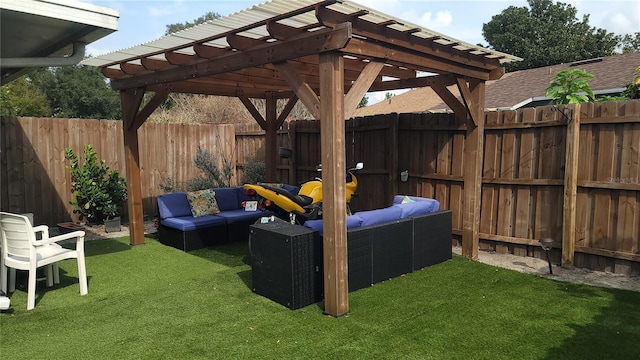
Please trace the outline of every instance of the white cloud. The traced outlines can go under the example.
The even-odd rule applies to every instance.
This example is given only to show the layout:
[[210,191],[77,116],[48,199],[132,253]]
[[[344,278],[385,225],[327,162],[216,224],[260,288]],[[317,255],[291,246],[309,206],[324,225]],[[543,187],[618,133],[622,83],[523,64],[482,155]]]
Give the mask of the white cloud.
[[453,19],[453,15],[450,11],[446,10],[447,11],[438,11],[434,19],[431,19],[431,13],[429,12],[423,14],[422,18],[425,23],[425,27],[430,27],[435,29],[448,27],[452,23]]
[[154,17],[163,16],[168,15],[173,13],[175,11],[170,7],[161,7],[151,6],[147,8],[149,16]]
[[628,13],[624,13],[618,12],[608,17],[605,24],[603,24],[608,30],[621,35],[634,33],[640,31],[640,20],[637,16],[635,19],[635,24],[633,17],[630,17]]

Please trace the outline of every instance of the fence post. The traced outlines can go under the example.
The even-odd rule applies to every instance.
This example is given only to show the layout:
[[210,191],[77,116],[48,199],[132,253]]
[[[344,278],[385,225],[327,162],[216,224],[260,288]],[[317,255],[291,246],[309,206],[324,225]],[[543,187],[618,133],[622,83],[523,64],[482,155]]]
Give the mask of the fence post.
[[398,131],[399,115],[396,113],[391,114],[392,118],[389,124],[390,128],[388,132],[389,150],[389,156],[390,158],[388,163],[390,167],[389,172],[389,188],[390,196],[386,200],[388,206],[393,196],[398,194],[398,171],[399,173],[398,163],[399,159],[398,154]]
[[562,267],[567,268],[573,268],[574,264],[574,258],[576,234],[576,208],[577,180],[579,149],[580,119],[580,105],[576,104],[573,108],[570,108],[572,116],[568,118],[566,142],[563,207],[562,244]]

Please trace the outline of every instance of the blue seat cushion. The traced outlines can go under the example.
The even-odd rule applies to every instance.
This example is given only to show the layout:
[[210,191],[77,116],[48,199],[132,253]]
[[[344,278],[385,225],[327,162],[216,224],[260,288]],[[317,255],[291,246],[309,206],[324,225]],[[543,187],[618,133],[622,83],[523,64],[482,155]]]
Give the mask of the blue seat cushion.
[[220,211],[235,210],[239,209],[240,207],[238,199],[238,190],[234,187],[230,187],[228,188],[214,188],[215,193],[215,197]]
[[400,195],[395,195],[393,199],[393,204],[400,204],[404,201],[402,200],[408,199],[412,202],[419,201],[431,201],[435,199],[420,197],[416,196]]
[[227,224],[232,224],[238,222],[256,220],[264,216],[271,216],[271,212],[255,211],[246,211],[243,209],[238,209],[234,210],[230,210],[222,212],[216,215],[219,217],[224,218]]
[[[347,216],[346,221],[346,226],[347,230],[358,227],[362,226],[363,219],[359,215],[355,214],[353,215]],[[311,220],[305,221],[304,226],[317,231],[322,235],[323,233],[323,220]]]
[[360,216],[363,220],[361,225],[365,226],[393,221],[401,219],[402,210],[400,207],[392,206],[387,208],[364,211],[354,214]]
[[226,219],[222,217],[215,215],[211,215],[194,218],[193,216],[190,215],[186,216],[162,219],[161,222],[162,225],[183,231],[191,231],[199,228],[219,226],[226,226]]
[[192,216],[191,208],[187,198],[186,193],[182,192],[177,192],[173,193],[162,194],[157,197],[160,219],[174,218],[175,217]]
[[287,184],[282,184],[281,188],[290,192],[291,194],[296,195],[298,194],[299,188],[299,187]]
[[393,207],[397,207],[401,209],[401,218],[403,218],[425,214],[438,211],[439,209],[439,202],[434,199],[424,199],[424,201],[415,201],[410,203],[398,204],[394,204]]

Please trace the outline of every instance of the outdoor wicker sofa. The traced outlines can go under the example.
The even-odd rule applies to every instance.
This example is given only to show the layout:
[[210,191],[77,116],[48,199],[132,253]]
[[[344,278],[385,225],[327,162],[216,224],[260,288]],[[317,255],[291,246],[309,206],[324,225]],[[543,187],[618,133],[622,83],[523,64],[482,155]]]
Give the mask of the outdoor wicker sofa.
[[[439,210],[439,203],[435,200],[401,195],[394,197],[394,205],[386,208],[359,212],[347,217],[348,287],[350,292],[433,265],[452,259],[452,215],[450,210]],[[322,220],[306,221],[304,226],[275,221],[251,226],[250,251],[252,270],[252,285],[255,292],[290,308],[295,309],[320,301],[323,297]],[[408,197],[412,202],[402,204]]]
[[159,222],[159,232],[160,242],[184,251],[189,251],[234,241],[247,241],[249,236],[249,226],[258,219],[265,216],[272,216],[271,212],[263,210],[246,211],[241,204],[245,201],[250,200],[248,196],[244,194],[242,187],[212,188],[215,193],[215,200],[219,212],[213,215],[207,215],[194,217],[188,198],[188,193],[180,192],[163,194],[158,196]]

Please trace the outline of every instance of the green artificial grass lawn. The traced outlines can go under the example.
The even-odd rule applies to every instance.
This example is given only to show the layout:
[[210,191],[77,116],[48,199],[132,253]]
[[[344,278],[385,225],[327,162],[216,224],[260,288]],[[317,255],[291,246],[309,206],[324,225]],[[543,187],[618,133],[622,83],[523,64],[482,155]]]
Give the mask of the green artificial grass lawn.
[[130,247],[127,238],[90,241],[86,243],[89,295],[80,297],[75,259],[60,262],[61,284],[47,288],[43,277],[38,282],[35,310],[26,311],[26,273],[18,273],[18,289],[11,297],[11,309],[0,314],[0,358],[13,359],[116,359],[193,359],[299,358],[328,359],[640,359],[640,293],[558,282],[487,265],[460,257],[349,294],[350,313],[337,319],[322,314],[322,302],[295,311],[251,292],[251,268],[248,264],[247,243],[237,243],[186,253],[160,244],[153,238],[147,238],[145,245]]

